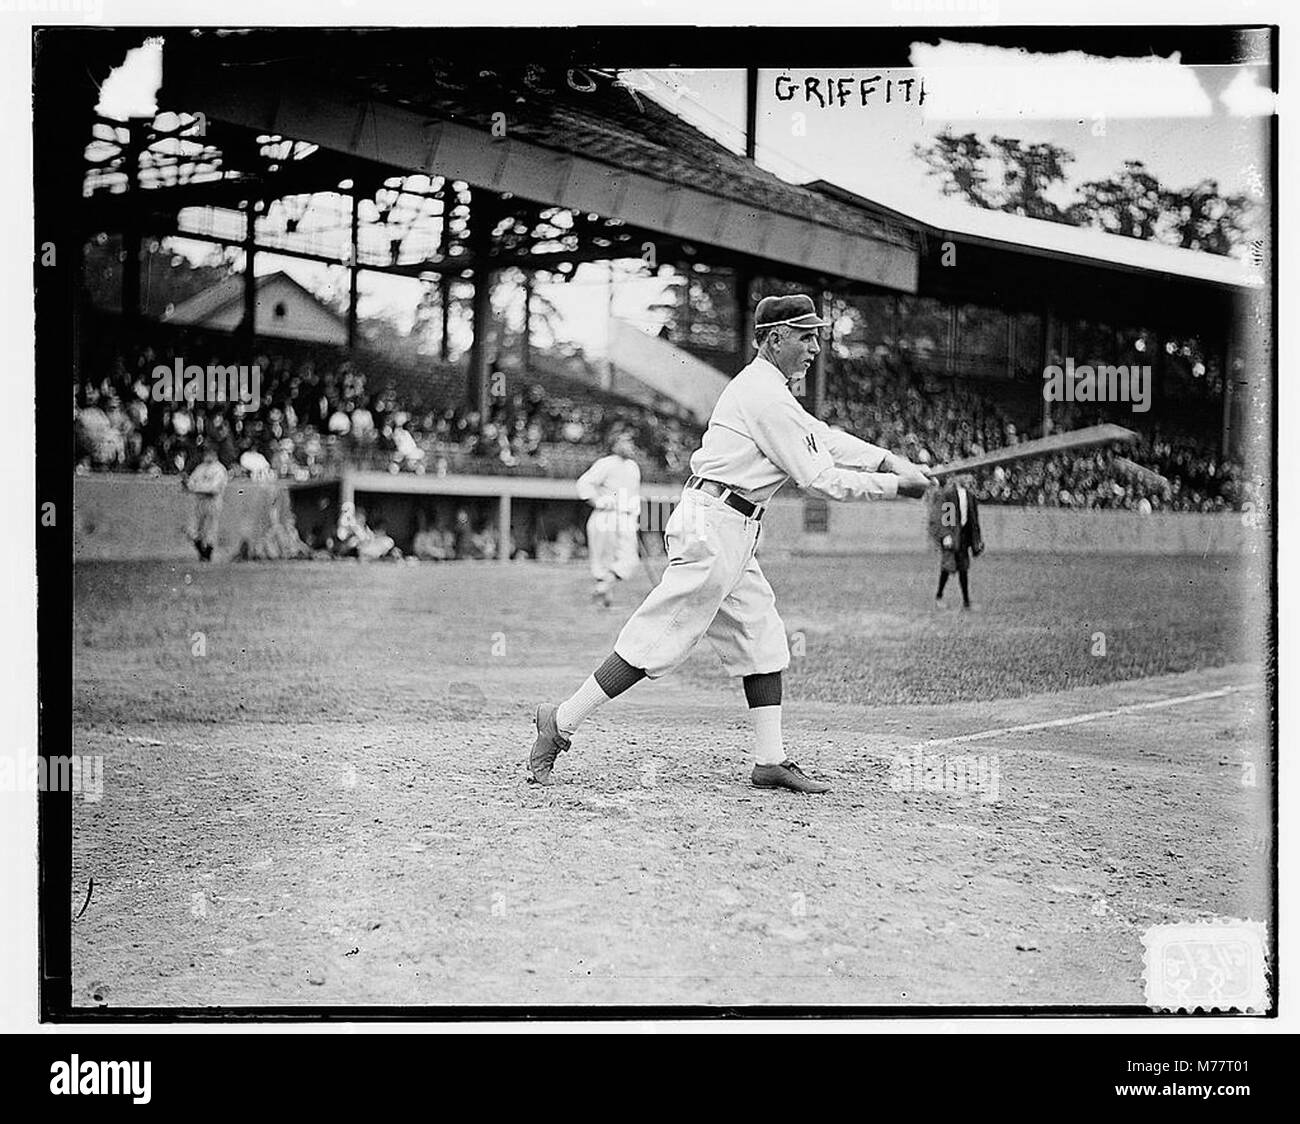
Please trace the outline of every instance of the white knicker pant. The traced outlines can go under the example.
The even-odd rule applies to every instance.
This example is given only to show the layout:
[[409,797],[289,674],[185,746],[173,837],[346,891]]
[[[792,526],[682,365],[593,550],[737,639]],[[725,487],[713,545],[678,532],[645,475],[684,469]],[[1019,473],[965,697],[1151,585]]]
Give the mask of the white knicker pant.
[[615,578],[626,580],[636,572],[638,565],[638,553],[637,530],[639,513],[632,514],[610,509],[593,511],[586,526],[590,572],[597,582],[607,582]]
[[631,666],[644,669],[650,678],[660,677],[682,663],[703,637],[708,636],[730,676],[780,672],[789,666],[789,652],[784,625],[776,609],[774,594],[754,555],[762,523],[745,517],[715,497],[688,488],[664,529],[669,561],[660,582],[624,626],[613,650]]

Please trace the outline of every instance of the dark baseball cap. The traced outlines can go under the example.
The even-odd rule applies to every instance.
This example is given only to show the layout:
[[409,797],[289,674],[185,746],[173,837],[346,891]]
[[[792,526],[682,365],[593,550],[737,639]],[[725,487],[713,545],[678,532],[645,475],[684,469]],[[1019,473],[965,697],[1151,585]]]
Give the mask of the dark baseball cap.
[[754,325],[755,331],[777,326],[789,326],[802,329],[830,327],[830,322],[819,317],[813,299],[804,293],[787,296],[773,296],[762,298],[756,307]]

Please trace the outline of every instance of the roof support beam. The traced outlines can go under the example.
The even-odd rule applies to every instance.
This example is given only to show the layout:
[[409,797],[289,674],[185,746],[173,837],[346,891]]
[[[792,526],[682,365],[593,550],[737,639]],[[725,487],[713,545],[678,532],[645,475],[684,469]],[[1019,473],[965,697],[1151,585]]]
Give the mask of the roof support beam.
[[354,180],[351,192],[349,275],[349,299],[347,321],[347,346],[350,351],[354,351],[357,343],[357,329],[358,321],[357,308],[359,297],[359,189]]
[[[141,228],[135,208],[128,206],[126,213],[127,218],[123,231],[123,266],[121,292],[122,312],[127,324],[134,324],[140,313],[141,271]],[[141,190],[139,182],[140,138],[141,122],[137,119],[126,121],[127,140],[123,149],[123,166],[127,183],[126,196],[132,200]]]
[[243,315],[240,328],[248,356],[248,363],[252,363],[256,353],[256,289],[255,263],[256,245],[256,200],[250,196],[247,201],[244,271],[243,280]]
[[489,335],[492,329],[491,312],[491,298],[494,274],[490,256],[491,234],[500,214],[500,200],[496,193],[479,188],[473,191],[470,206],[470,239],[475,259],[481,263],[474,271],[474,290],[472,306],[472,337],[467,376],[467,399],[486,419],[489,409],[489,376],[490,372]]
[[431,119],[401,107],[375,102],[366,107],[366,127],[358,140],[355,95],[299,81],[276,80],[231,69],[221,71],[219,83],[195,74],[186,99],[211,118],[315,143],[337,151],[399,167],[456,178],[544,203],[598,214],[686,241],[713,245],[773,262],[908,292],[917,291],[918,260],[914,249],[864,235],[836,230],[804,218],[735,202],[680,183],[673,190],[662,180],[569,153],[556,152],[516,138],[496,140],[481,131],[448,121]]
[[758,68],[746,68],[746,114],[745,137],[745,154],[747,159],[752,160],[756,159],[756,141],[758,90]]

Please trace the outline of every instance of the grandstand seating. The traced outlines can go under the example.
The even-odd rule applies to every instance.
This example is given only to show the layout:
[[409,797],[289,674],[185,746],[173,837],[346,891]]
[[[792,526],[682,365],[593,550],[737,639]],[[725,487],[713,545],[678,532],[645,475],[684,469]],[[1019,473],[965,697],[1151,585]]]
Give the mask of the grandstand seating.
[[[117,316],[96,312],[89,317],[76,395],[77,471],[109,470],[172,473],[187,469],[201,442],[214,441],[225,463],[251,474],[306,479],[338,472],[347,464],[396,472],[509,474],[575,478],[600,454],[613,426],[631,427],[643,455],[643,477],[649,482],[680,482],[689,472],[688,460],[700,437],[699,426],[609,393],[585,376],[580,360],[541,357],[528,371],[504,370],[485,416],[464,406],[465,375],[461,365],[361,348],[354,355],[331,345],[259,339],[262,401],[254,407],[180,406],[150,400],[153,367],[181,356],[187,364],[238,363],[238,341],[226,333],[147,321],[129,329]],[[829,362],[826,420],[920,462],[934,464],[1018,442],[1033,434],[1033,398],[992,380],[940,378],[896,355],[882,353],[864,358],[835,357]],[[1240,465],[1221,461],[1205,436],[1146,421],[1140,446],[1123,450],[1125,457],[1170,479],[1169,487],[1150,486],[1105,450],[1031,461],[992,470],[977,479],[976,493],[989,502],[1071,507],[1209,511],[1258,507],[1262,482],[1245,480]],[[1076,408],[1068,425],[1093,421]]]

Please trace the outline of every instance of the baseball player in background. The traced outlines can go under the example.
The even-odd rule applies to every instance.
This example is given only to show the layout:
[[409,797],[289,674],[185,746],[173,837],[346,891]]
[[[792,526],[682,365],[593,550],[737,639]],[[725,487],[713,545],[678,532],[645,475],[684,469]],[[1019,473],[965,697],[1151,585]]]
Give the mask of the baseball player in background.
[[593,507],[586,526],[590,570],[595,582],[594,596],[607,608],[613,605],[613,582],[631,577],[638,567],[638,526],[640,514],[640,469],[635,459],[636,448],[630,433],[621,429],[612,436],[610,453],[596,461],[578,480],[576,485],[578,496]]
[[221,463],[215,445],[209,443],[203,449],[201,461],[188,476],[182,478],[182,486],[196,497],[194,532],[192,539],[201,560],[211,561],[218,534],[223,495],[228,481],[227,471]]
[[759,355],[732,379],[717,400],[699,449],[690,458],[691,475],[664,530],[669,559],[661,580],[623,627],[607,660],[563,703],[539,705],[535,714],[536,736],[528,764],[534,781],[549,785],[557,754],[568,750],[579,725],[599,707],[644,678],[658,678],[679,666],[706,635],[730,674],[741,679],[752,719],[755,763],[751,779],[756,786],[822,794],[829,786],[805,775],[785,752],[781,723],[782,673],[790,662],[785,628],[755,554],[766,504],[787,480],[814,494],[839,502],[923,496],[932,481],[924,471],[904,458],[830,427],[805,411],[788,388],[790,380],[803,377],[820,351],[822,329],[828,327],[807,295],[763,298],[756,308],[754,340]]

